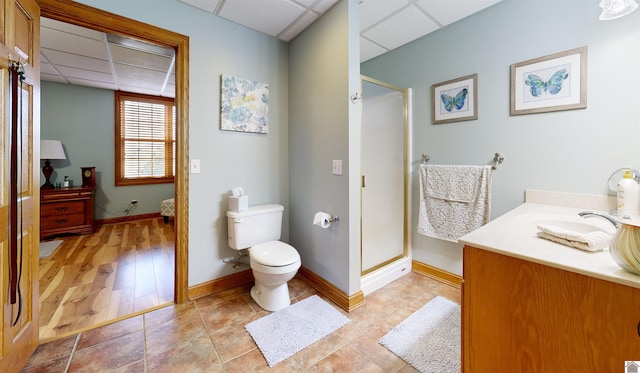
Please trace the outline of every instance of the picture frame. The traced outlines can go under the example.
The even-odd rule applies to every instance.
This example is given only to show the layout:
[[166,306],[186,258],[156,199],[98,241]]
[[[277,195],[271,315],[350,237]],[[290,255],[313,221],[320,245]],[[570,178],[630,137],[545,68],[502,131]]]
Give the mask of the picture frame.
[[269,94],[269,85],[255,81],[240,78],[228,75],[221,75],[220,111],[220,125],[221,130],[267,134],[268,130]]
[[581,47],[513,64],[510,67],[510,115],[518,115],[558,111],[578,109],[583,109],[587,107],[587,46]]
[[476,120],[478,117],[477,92],[477,73],[465,76],[432,85],[431,111],[433,124],[438,124],[462,121]]

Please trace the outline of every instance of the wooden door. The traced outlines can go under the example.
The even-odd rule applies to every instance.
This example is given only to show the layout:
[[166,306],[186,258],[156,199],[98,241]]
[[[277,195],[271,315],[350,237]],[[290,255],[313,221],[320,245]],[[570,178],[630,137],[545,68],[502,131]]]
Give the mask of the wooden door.
[[0,110],[0,291],[2,302],[0,313],[2,339],[0,343],[0,372],[19,372],[38,345],[38,322],[39,208],[39,24],[40,10],[35,0],[0,0],[0,96],[2,104]]

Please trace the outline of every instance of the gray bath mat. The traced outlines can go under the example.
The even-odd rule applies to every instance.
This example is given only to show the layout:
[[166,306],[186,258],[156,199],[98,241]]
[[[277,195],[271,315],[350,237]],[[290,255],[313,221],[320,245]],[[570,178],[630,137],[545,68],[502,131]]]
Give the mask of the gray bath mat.
[[426,373],[443,373],[460,372],[461,358],[460,340],[461,326],[460,305],[439,296],[429,302],[402,322],[383,337],[379,343],[421,372]]
[[250,334],[265,358],[269,366],[272,367],[310,345],[320,340],[346,324],[349,320],[332,306],[315,295],[261,318],[246,325],[245,328]]

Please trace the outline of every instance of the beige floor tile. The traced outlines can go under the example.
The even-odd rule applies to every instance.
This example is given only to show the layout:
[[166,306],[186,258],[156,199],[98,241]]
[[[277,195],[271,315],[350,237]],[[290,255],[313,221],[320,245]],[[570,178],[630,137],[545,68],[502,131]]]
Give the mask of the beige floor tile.
[[152,356],[171,348],[175,344],[194,339],[199,337],[208,336],[200,315],[196,313],[190,313],[190,314],[169,320],[157,325],[147,328],[145,335],[146,345],[146,351],[148,356]]
[[257,348],[240,357],[224,364],[224,368],[227,373],[265,372],[274,373],[281,373],[285,372],[292,373],[298,373],[303,371],[294,359],[288,359],[277,364],[273,367],[269,367],[261,352]]
[[159,373],[214,372],[212,373],[224,372],[222,365],[218,359],[214,348],[208,336],[204,335],[197,338],[184,342],[170,345],[170,348],[159,354],[149,357],[147,365],[149,372]]
[[370,373],[385,372],[382,368],[376,365],[358,351],[352,345],[345,345],[345,346],[308,369],[308,372],[365,372]]
[[257,347],[250,334],[246,332],[244,326],[232,325],[211,331],[210,332],[210,336],[214,346],[222,362],[225,363],[233,359],[243,355]]
[[[266,372],[270,373],[291,372],[364,372],[413,373],[417,371],[378,343],[379,339],[414,312],[438,295],[460,303],[461,297],[460,289],[412,272],[365,297],[365,305],[349,313],[335,307],[351,321],[335,332],[270,368],[259,349],[244,327],[248,323],[272,313],[260,308],[249,295],[251,283],[179,305],[171,305],[142,315],[41,345],[30,359],[23,373],[47,372],[66,373],[67,364],[70,371],[134,373],[174,372],[178,373],[195,372]],[[315,294],[327,302],[332,302],[300,279],[295,278],[289,282],[292,304]]]
[[349,342],[338,332],[333,333],[319,341],[296,353],[292,358],[297,361],[302,368],[306,369],[310,367],[336,351]]

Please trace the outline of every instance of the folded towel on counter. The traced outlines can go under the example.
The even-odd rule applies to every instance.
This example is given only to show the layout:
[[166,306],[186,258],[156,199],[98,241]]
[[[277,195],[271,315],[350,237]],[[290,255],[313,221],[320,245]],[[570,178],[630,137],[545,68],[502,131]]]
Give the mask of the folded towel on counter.
[[584,233],[575,232],[559,227],[551,225],[538,225],[539,232],[537,234],[539,237],[572,247],[587,251],[596,251],[605,250],[609,245],[613,235],[602,231],[595,231]]

